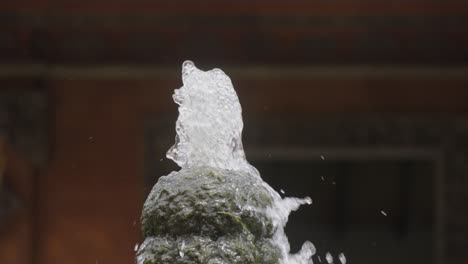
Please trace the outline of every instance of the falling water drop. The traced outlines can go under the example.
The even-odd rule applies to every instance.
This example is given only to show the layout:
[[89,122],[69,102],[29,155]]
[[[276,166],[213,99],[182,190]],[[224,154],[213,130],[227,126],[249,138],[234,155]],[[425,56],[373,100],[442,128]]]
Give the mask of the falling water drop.
[[179,252],[180,257],[183,258],[185,255],[184,251],[185,245],[185,241],[182,241]]
[[338,256],[339,259],[342,264],[346,264],[346,258],[344,254],[345,253],[340,253]]

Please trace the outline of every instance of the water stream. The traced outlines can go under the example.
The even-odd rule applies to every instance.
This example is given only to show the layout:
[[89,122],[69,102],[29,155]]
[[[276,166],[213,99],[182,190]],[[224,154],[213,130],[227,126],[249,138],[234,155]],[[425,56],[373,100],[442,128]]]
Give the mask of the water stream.
[[[176,124],[176,144],[167,152],[167,157],[173,160],[183,169],[205,166],[248,173],[253,177],[260,177],[259,173],[246,159],[242,143],[242,133],[243,125],[241,105],[229,77],[221,69],[215,69],[208,71],[199,70],[190,60],[183,63],[182,72],[183,87],[176,89],[173,97],[175,102],[179,105],[179,114]],[[281,249],[281,264],[303,264],[312,263],[312,257],[315,253],[315,246],[309,241],[304,243],[301,250],[295,254],[291,254],[288,239],[284,231],[290,213],[296,210],[303,204],[311,204],[312,200],[308,197],[303,199],[295,198],[283,198],[265,182],[261,181],[264,186],[269,190],[274,201],[272,206],[267,209],[267,215],[271,218],[276,229],[273,239],[275,244]]]

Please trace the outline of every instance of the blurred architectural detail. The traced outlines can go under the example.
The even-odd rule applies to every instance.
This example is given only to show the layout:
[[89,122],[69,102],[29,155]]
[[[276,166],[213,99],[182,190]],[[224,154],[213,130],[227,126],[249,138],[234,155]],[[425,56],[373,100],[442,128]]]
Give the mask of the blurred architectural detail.
[[31,89],[16,89],[12,88],[0,90],[0,223],[0,263],[8,263],[29,264],[34,257],[33,245],[36,241],[34,226],[35,202],[36,186],[34,173],[47,165],[48,153],[48,125],[48,98],[46,93],[39,88]]
[[437,0],[421,1],[412,1],[410,5],[404,0],[377,3],[371,0],[357,1],[320,1],[297,0],[292,3],[279,0],[270,1],[266,0],[239,2],[206,0],[201,3],[185,0],[175,2],[138,0],[134,1],[83,1],[75,5],[64,5],[55,0],[40,1],[27,0],[2,4],[5,13],[1,18],[1,33],[0,58],[6,61],[46,61],[56,63],[72,63],[89,64],[108,62],[173,64],[187,59],[211,63],[222,61],[231,64],[275,64],[279,65],[294,64],[394,64],[403,63],[436,65],[467,62],[468,56],[467,18],[465,13],[468,8],[467,2],[452,0],[442,2]]
[[5,148],[5,140],[2,135],[1,137],[0,135],[0,186],[2,186],[4,174],[6,166],[7,160]]
[[5,173],[7,165],[7,160],[6,141],[3,136],[5,136],[0,134],[0,231],[6,222],[7,218],[13,211],[19,207],[19,202],[17,198],[13,192],[6,186],[5,181]]
[[5,221],[6,218],[14,206],[14,197],[9,190],[6,189],[4,182],[4,174],[6,169],[7,157],[6,155],[4,139],[0,137],[0,230],[2,226],[2,225]]
[[[326,151],[326,161],[335,162],[347,177],[352,177],[355,158],[378,155],[358,147],[395,154],[394,159],[410,154],[419,159],[422,149],[428,148],[430,168],[441,171],[443,183],[432,183],[443,194],[433,203],[436,210],[443,209],[435,222],[442,238],[434,249],[442,261],[436,264],[467,263],[468,253],[461,248],[466,242],[466,214],[467,176],[463,174],[466,155],[462,120],[468,113],[468,2],[458,0],[347,0],[343,1],[309,0],[194,1],[106,0],[94,1],[22,0],[0,2],[0,134],[7,136],[9,161],[4,181],[23,203],[0,235],[0,263],[29,264],[133,263],[135,242],[140,241],[138,221],[146,191],[142,179],[144,173],[147,187],[157,179],[151,173],[171,171],[173,164],[165,160],[165,152],[174,143],[172,127],[177,113],[171,98],[174,89],[180,87],[180,64],[187,59],[195,60],[203,70],[219,66],[231,76],[242,103],[245,118],[245,148],[250,160],[260,162],[268,154],[289,159],[312,155],[310,151],[314,145],[317,153]],[[285,121],[301,114],[311,120],[305,124],[289,124]],[[392,159],[389,168],[414,166],[415,160],[405,163]],[[334,149],[352,143],[352,152]],[[335,114],[349,113],[349,118],[332,119]],[[306,142],[307,150],[298,148],[298,138]],[[440,155],[441,164],[434,162],[433,155]],[[343,163],[332,156],[350,158]],[[346,234],[347,226],[341,225],[340,234]],[[391,144],[402,147],[395,150],[388,149]],[[337,188],[345,189],[337,178]],[[404,235],[403,223],[399,232]],[[354,118],[361,115],[374,117]]]
[[36,166],[45,166],[48,156],[48,110],[47,106],[48,102],[48,98],[46,92],[40,89],[30,89],[12,88],[0,90],[0,136],[2,136],[16,149],[26,157]]

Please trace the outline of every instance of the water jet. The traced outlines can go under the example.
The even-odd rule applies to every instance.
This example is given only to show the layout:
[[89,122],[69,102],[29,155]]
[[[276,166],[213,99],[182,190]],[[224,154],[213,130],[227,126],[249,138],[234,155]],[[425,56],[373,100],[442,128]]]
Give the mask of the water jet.
[[137,264],[289,264],[302,264],[313,263],[311,258],[315,253],[315,246],[310,242],[305,242],[298,253],[291,254],[288,240],[284,230],[289,214],[303,204],[312,204],[311,198],[283,198],[261,178],[260,174],[246,159],[242,143],[242,109],[230,79],[221,69],[215,69],[205,72],[197,68],[193,62],[187,61],[182,64],[182,74],[183,86],[175,91],[173,98],[179,106],[179,114],[176,124],[176,142],[166,155],[180,166],[181,170],[160,178],[151,191],[144,205],[142,216],[142,228],[145,239],[137,252]]

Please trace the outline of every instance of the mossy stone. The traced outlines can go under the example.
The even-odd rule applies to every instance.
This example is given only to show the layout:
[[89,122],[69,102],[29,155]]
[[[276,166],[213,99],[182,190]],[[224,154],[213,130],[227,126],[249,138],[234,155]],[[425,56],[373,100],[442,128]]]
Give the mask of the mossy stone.
[[280,250],[273,242],[272,238],[274,233],[273,223],[264,211],[273,204],[275,192],[257,176],[242,172],[206,167],[186,169],[161,177],[150,193],[144,205],[142,216],[142,226],[144,235],[146,239],[137,252],[137,264],[279,264]]
[[265,214],[263,210],[272,204],[273,198],[272,190],[265,186],[259,177],[245,173],[208,167],[202,167],[193,169],[187,169],[161,177],[150,193],[144,205],[142,220],[143,232],[145,236],[166,235],[176,236],[189,234],[207,236],[215,239],[221,236],[247,231],[259,238],[270,238],[274,232],[272,223]]

